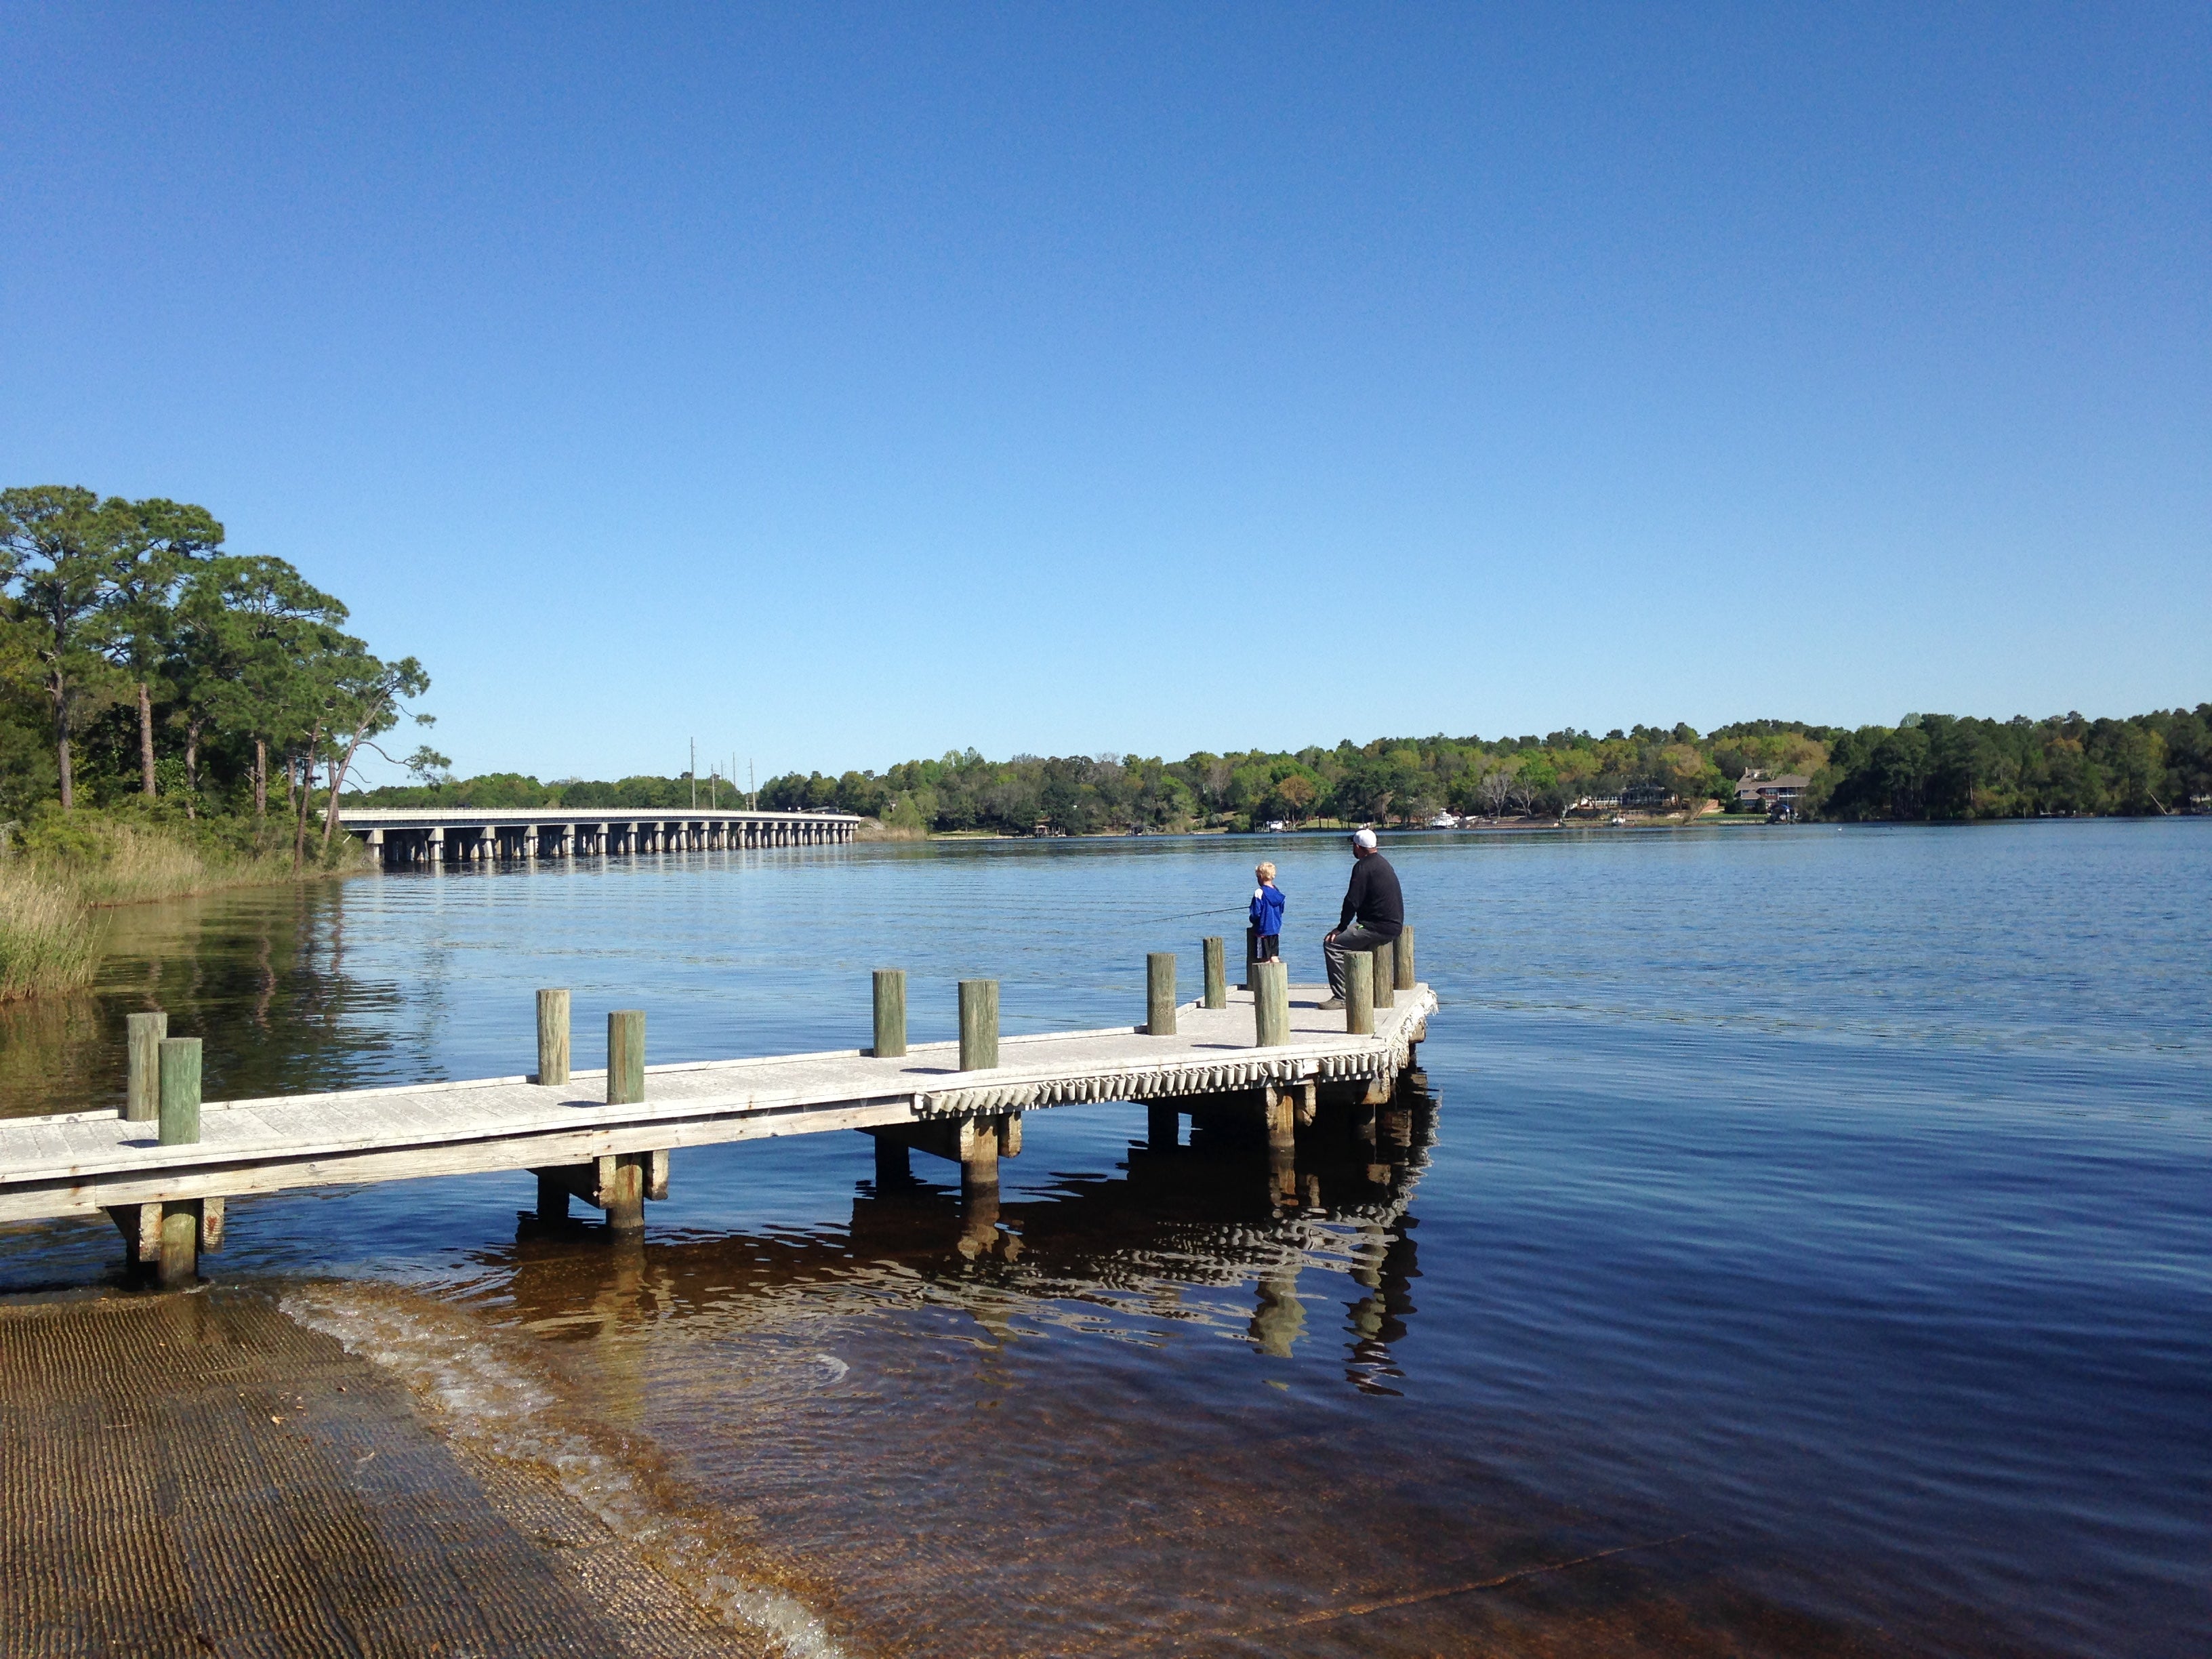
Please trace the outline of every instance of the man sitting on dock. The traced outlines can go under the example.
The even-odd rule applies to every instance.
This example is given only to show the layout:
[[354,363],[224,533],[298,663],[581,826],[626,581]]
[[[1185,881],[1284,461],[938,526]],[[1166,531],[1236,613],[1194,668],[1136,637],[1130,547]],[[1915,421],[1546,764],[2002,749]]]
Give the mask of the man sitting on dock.
[[1355,863],[1338,924],[1322,940],[1332,995],[1319,1006],[1325,1010],[1344,1006],[1346,958],[1354,952],[1369,951],[1395,941],[1404,927],[1404,908],[1401,885],[1393,867],[1379,853],[1376,834],[1371,829],[1361,829],[1351,838]]

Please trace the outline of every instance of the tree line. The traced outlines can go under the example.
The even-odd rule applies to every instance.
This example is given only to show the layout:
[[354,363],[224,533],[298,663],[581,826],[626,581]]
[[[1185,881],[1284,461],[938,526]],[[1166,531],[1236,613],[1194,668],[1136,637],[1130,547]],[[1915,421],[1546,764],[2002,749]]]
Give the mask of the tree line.
[[[761,787],[757,804],[766,810],[850,811],[913,831],[1084,834],[1332,823],[1422,824],[1443,811],[1496,819],[1595,817],[1622,803],[1663,806],[1735,801],[1737,782],[1752,771],[1808,780],[1799,805],[1804,815],[1845,820],[1947,820],[2051,815],[2151,814],[2212,808],[2212,703],[2121,719],[1989,720],[1910,714],[1895,727],[1843,728],[1788,720],[1747,720],[1702,734],[1686,725],[1515,737],[1397,738],[1289,751],[1199,752],[1177,762],[1120,754],[989,761],[972,749],[872,771],[782,775]],[[743,803],[721,780],[639,776],[609,783],[501,774],[372,791],[359,798],[368,804],[499,807],[678,809]]]
[[[159,498],[135,501],[52,485],[0,489],[0,811],[23,820],[45,809],[165,803],[187,817],[235,817],[266,831],[278,787],[296,861],[305,861],[314,802],[325,805],[320,839],[326,853],[338,825],[330,805],[342,794],[361,751],[400,723],[430,682],[414,657],[386,661],[344,629],[348,608],[280,557],[229,552],[223,527],[204,507]],[[418,768],[445,764],[425,746],[409,757]]]
[[2154,814],[2212,808],[2212,703],[2118,719],[2088,719],[2076,713],[2036,720],[1909,714],[1897,726],[1849,729],[1793,720],[1752,720],[1701,733],[1686,724],[1592,732],[1569,729],[1543,736],[1393,738],[1292,751],[1199,752],[1177,762],[1124,755],[988,761],[972,750],[872,772],[778,776],[761,788],[761,805],[785,810],[829,806],[927,830],[1088,833],[1316,822],[1419,825],[1443,813],[1492,818],[1595,816],[1621,804],[1734,807],[1737,784],[1749,772],[1806,778],[1801,812],[1838,820],[1947,820],[2057,815]]

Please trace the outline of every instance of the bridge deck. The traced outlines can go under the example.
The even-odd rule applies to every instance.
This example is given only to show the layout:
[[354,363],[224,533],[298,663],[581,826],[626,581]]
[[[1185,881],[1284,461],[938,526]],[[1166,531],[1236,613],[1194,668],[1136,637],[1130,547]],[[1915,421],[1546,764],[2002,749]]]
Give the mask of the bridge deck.
[[269,1192],[289,1188],[579,1164],[602,1158],[781,1135],[996,1116],[1085,1101],[1173,1101],[1308,1083],[1348,1084],[1393,1078],[1407,1065],[1437,1001],[1425,984],[1397,994],[1395,1006],[1375,1011],[1375,1036],[1346,1034],[1341,1013],[1318,1009],[1325,987],[1293,988],[1289,1043],[1256,1048],[1250,995],[1232,991],[1227,1009],[1179,1008],[1176,1036],[1154,1037],[1134,1027],[1002,1037],[997,1070],[959,1073],[957,1042],[915,1044],[903,1058],[877,1059],[860,1049],[648,1066],[643,1103],[606,1105],[603,1072],[576,1072],[567,1085],[548,1088],[520,1077],[205,1103],[197,1144],[160,1146],[153,1124],[98,1112],[0,1121],[0,1222],[94,1213],[122,1206]]

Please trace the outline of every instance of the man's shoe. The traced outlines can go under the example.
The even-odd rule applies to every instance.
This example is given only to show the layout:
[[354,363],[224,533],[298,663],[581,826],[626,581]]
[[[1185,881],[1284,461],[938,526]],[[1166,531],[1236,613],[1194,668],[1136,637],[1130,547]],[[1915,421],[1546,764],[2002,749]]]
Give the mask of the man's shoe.
[[1341,1010],[1345,1006],[1343,999],[1336,997],[1331,997],[1316,1005],[1319,1009],[1324,1011],[1334,1011]]

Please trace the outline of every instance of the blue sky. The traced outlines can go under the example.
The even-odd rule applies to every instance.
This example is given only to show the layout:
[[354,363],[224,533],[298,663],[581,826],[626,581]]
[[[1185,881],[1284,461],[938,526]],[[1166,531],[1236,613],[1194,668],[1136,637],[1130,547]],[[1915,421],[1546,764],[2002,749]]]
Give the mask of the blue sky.
[[430,8],[70,7],[0,4],[11,74],[0,112],[0,475],[204,502],[242,551],[281,554],[347,599],[373,645],[429,667],[437,741],[459,768],[599,776],[682,769],[688,743],[774,770],[872,765],[972,744],[991,755],[1192,749],[1758,717],[1892,721],[1905,711],[2125,713],[2212,694],[2212,12],[2201,6]]

